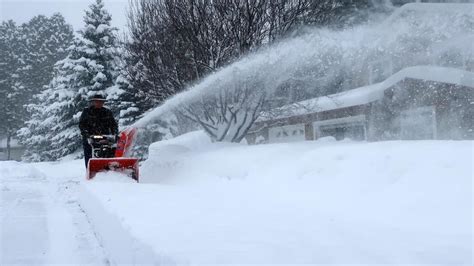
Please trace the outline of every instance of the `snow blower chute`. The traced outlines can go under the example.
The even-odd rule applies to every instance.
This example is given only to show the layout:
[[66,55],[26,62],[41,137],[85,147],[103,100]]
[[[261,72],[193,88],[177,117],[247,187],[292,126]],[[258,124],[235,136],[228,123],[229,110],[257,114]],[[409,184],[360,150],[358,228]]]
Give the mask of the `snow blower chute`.
[[106,135],[94,135],[89,138],[89,143],[92,148],[92,157],[89,161],[87,171],[87,179],[92,179],[98,172],[109,171],[115,171],[127,174],[129,176],[139,182],[139,177],[138,158],[129,158],[137,130],[136,128],[128,128],[120,133],[118,141],[115,140],[116,136]]

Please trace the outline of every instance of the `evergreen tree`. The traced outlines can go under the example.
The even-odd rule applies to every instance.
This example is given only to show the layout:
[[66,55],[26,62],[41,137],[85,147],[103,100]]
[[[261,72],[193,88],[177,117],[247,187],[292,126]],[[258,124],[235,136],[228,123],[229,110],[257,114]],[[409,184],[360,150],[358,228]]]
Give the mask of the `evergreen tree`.
[[103,0],[96,0],[96,3],[91,5],[84,18],[85,27],[79,32],[82,38],[82,43],[78,46],[78,52],[95,64],[88,66],[91,79],[87,79],[88,95],[93,95],[99,92],[104,93],[107,88],[113,86],[118,73],[117,59],[119,58],[118,49],[118,42],[116,34],[117,30],[115,27],[111,27],[111,16],[104,8]]
[[[41,93],[35,96],[39,104],[30,104],[27,109],[33,114],[31,119],[26,122],[26,126],[19,131],[19,135],[26,148],[24,159],[31,161],[36,161],[53,160],[65,155],[78,148],[76,139],[80,136],[73,127],[76,126],[78,118],[75,103],[79,101],[83,96],[75,92],[71,86],[79,75],[84,74],[85,68],[81,73],[76,76],[73,72],[79,70],[79,66],[71,64],[71,62],[68,58],[56,64],[55,71],[56,75],[45,90]],[[71,71],[71,67],[76,69]],[[69,119],[64,118],[69,117]]]
[[127,66],[130,62],[131,57],[124,48],[121,53],[122,56],[120,62],[120,71],[115,83],[116,83],[112,90],[109,90],[108,97],[112,109],[116,110],[119,124],[119,127],[122,128],[130,125],[139,118],[140,118],[145,111],[140,106],[145,100],[139,90],[131,84],[130,70]]
[[24,125],[24,121],[28,119],[29,115],[26,110],[25,105],[31,102],[33,94],[40,92],[43,86],[47,84],[52,76],[52,69],[56,61],[65,55],[65,48],[69,45],[72,38],[72,30],[65,22],[63,16],[56,14],[52,17],[38,16],[34,18],[27,23],[17,26],[11,21],[3,22],[0,26],[0,93],[1,103],[0,107],[2,115],[0,123],[1,134],[7,136],[7,143],[13,138],[18,138],[16,131]]
[[38,103],[29,105],[29,109],[33,114],[32,118],[27,122],[27,126],[20,131],[24,143],[28,149],[24,159],[35,161],[44,160],[54,160],[77,151],[81,146],[81,138],[78,123],[82,111],[88,104],[88,100],[93,94],[104,93],[114,87],[114,83],[118,75],[117,62],[118,54],[116,33],[117,29],[110,26],[111,16],[104,8],[103,0],[97,0],[90,7],[84,18],[85,26],[74,40],[72,45],[68,48],[68,55],[65,59],[58,62],[55,67],[55,75],[46,90],[36,96]]
[[116,102],[119,103],[116,110],[119,110],[119,126],[122,128],[126,126],[130,125],[140,117],[141,117],[142,113],[138,107],[137,102],[138,101],[136,91],[134,87],[130,84],[127,78],[123,73],[117,78],[116,85],[119,90],[120,90],[119,95],[120,96],[116,98]]
[[5,135],[7,138],[7,158],[10,154],[10,141],[15,136],[15,132],[21,127],[26,113],[24,110],[23,105],[29,97],[25,93],[24,86],[21,81],[20,73],[26,68],[24,57],[25,51],[24,42],[20,33],[21,29],[12,21],[9,21],[0,23],[0,104],[0,135]]
[[61,14],[57,13],[50,17],[39,15],[30,20],[29,22],[22,25],[22,35],[25,36],[25,44],[27,52],[25,55],[25,62],[27,67],[23,72],[22,77],[28,94],[33,95],[40,93],[53,77],[54,64],[68,55],[66,50],[71,44],[74,37],[72,27],[67,23]]

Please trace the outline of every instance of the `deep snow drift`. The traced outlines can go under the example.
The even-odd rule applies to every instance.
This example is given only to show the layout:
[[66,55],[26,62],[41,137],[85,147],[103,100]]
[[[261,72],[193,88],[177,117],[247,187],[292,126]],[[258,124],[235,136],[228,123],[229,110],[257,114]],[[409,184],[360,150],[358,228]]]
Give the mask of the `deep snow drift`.
[[[329,138],[312,142],[252,146],[212,144],[202,132],[194,132],[166,142],[156,143],[150,148],[150,157],[142,166],[142,183],[104,182],[100,180],[84,183],[82,198],[85,208],[101,226],[106,249],[111,250],[111,261],[130,263],[148,263],[159,262],[183,264],[272,263],[354,263],[367,264],[372,263],[471,264],[472,240],[472,190],[473,141],[400,141],[373,143],[336,142]],[[102,224],[111,225],[125,235],[121,241],[114,241],[118,235]]]

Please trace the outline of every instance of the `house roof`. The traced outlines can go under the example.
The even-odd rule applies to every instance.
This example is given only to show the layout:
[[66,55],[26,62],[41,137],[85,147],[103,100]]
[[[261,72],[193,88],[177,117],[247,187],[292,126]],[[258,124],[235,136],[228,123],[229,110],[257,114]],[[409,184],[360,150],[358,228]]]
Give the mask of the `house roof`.
[[401,81],[408,78],[460,85],[474,88],[474,73],[459,69],[434,66],[414,66],[405,68],[394,74],[382,82],[362,87],[339,93],[307,100],[295,103],[278,108],[271,112],[264,113],[257,121],[260,122],[319,112],[366,104],[382,98],[384,91]]
[[392,23],[396,23],[396,20],[401,18],[406,19],[407,14],[413,15],[414,18],[418,19],[421,17],[420,14],[440,14],[445,15],[449,13],[457,15],[460,14],[470,13],[474,11],[474,5],[471,3],[432,3],[425,2],[421,3],[407,3],[394,11],[384,23],[383,25]]

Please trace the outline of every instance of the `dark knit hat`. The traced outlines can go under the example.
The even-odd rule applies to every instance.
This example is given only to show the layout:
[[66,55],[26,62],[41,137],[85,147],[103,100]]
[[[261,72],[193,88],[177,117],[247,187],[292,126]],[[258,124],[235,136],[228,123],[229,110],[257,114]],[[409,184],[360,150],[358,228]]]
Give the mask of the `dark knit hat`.
[[105,102],[106,100],[104,96],[100,94],[98,94],[94,95],[94,96],[90,98],[90,101],[103,101]]

